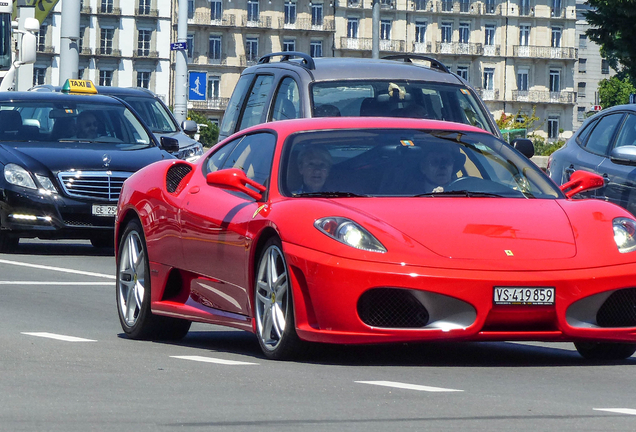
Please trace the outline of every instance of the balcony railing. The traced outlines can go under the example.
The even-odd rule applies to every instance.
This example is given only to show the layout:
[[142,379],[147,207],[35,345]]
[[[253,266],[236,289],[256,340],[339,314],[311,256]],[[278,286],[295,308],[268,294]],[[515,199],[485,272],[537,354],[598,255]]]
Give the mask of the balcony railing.
[[92,8],[89,6],[83,6],[80,11],[81,14],[91,14],[92,12]]
[[106,56],[121,57],[121,50],[119,49],[109,48],[103,47],[99,47],[95,49],[95,55],[102,56]]
[[114,15],[121,15],[121,8],[112,7],[108,6],[101,6],[97,8],[97,14]]
[[157,58],[160,56],[159,55],[158,51],[153,51],[141,49],[136,49],[138,50],[133,50],[133,57],[136,58]]
[[226,66],[227,64],[227,57],[226,55],[222,55],[219,57],[215,58],[207,57],[207,62],[205,63],[211,65]]
[[291,29],[309,31],[309,30],[316,31],[334,31],[335,29],[334,19],[331,17],[323,19],[321,24],[314,24],[311,18],[299,18],[293,23],[285,23],[285,19],[281,17],[278,21],[278,28],[285,29]]
[[524,91],[512,90],[512,97],[514,101],[534,103],[547,103],[568,104],[572,104],[576,103],[576,93],[572,91],[561,91],[557,92],[545,91],[538,91],[534,90],[528,91]]
[[483,48],[483,55],[486,56],[500,56],[501,54],[501,49],[500,45],[484,45]]
[[79,55],[89,56],[92,55],[92,49],[88,47],[84,47],[79,51]]
[[157,9],[143,8],[137,8],[136,11],[136,15],[141,16],[158,17],[158,11]]
[[555,47],[533,46],[525,46],[515,45],[513,48],[513,55],[516,57],[541,58],[550,59],[559,59],[574,60],[578,59],[578,49],[569,47]]
[[254,56],[250,57],[244,55],[240,55],[239,58],[239,63],[241,67],[248,67],[257,64],[258,62],[259,57],[258,56]]
[[[372,49],[372,38],[354,38],[340,37],[340,49],[361,50],[367,51]],[[405,51],[406,44],[404,40],[379,40],[379,51],[401,52]]]
[[478,88],[476,90],[479,95],[483,100],[488,101],[495,101],[500,100],[500,98],[499,89],[494,89],[490,90],[488,89]]
[[431,42],[414,42],[413,45],[413,52],[416,53],[432,53],[432,46]]
[[211,19],[211,13],[199,13],[194,14],[193,18],[188,19],[188,24],[199,25],[224,26],[236,27],[236,16],[232,14],[223,14],[222,19]]
[[40,54],[54,54],[54,48],[55,47],[46,45],[46,46],[41,45],[37,47],[37,53]]
[[471,43],[449,42],[448,43],[442,42],[436,42],[436,53],[440,54],[463,55],[470,55],[474,56],[483,55],[484,51],[483,44],[479,43]]
[[263,16],[253,17],[249,20],[247,14],[242,17],[242,27],[266,28],[272,28],[272,22],[271,16]]
[[364,7],[363,0],[338,0],[337,4],[339,8],[347,8],[360,9]]
[[204,101],[190,101],[188,104],[188,108],[195,109],[224,110],[226,109],[229,102],[229,98],[224,98],[219,97],[215,98],[211,98]]

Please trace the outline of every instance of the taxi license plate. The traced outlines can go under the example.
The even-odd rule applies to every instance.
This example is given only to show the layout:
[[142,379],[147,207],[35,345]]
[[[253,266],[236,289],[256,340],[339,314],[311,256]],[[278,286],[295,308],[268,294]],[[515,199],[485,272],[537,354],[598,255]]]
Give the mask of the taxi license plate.
[[555,293],[555,289],[551,287],[494,287],[494,296],[493,300],[495,305],[554,305]]
[[116,214],[116,210],[117,206],[115,205],[109,205],[93,204],[92,207],[92,213],[94,216],[109,217],[114,217]]

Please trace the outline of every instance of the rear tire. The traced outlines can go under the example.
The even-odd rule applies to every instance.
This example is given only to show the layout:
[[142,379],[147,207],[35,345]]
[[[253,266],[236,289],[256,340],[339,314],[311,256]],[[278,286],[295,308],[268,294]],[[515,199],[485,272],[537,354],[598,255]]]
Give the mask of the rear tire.
[[589,360],[622,360],[631,357],[636,351],[636,344],[622,343],[606,343],[584,342],[574,342],[575,347],[581,356]]
[[295,357],[304,345],[296,333],[292,289],[285,257],[282,250],[282,244],[278,238],[270,238],[265,244],[259,258],[256,275],[254,294],[255,319],[257,326],[257,337],[260,347],[267,358],[275,360],[283,360]]
[[151,339],[178,340],[183,338],[189,330],[191,323],[190,321],[160,316],[153,314],[150,307],[151,297],[151,282],[148,257],[144,234],[139,222],[134,219],[126,226],[119,249],[117,264],[117,280],[116,295],[118,314],[122,328],[128,337],[135,339]]

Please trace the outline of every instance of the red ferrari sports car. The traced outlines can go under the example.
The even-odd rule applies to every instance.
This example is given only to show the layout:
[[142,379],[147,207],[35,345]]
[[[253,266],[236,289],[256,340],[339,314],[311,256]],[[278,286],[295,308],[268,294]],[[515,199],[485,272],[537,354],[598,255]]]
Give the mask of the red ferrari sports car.
[[473,126],[437,121],[388,118],[326,118],[270,122],[241,131],[215,146],[195,163],[170,159],[149,165],[126,180],[120,195],[116,222],[117,304],[121,325],[128,336],[135,339],[182,339],[193,321],[225,325],[255,333],[265,356],[275,359],[290,358],[308,342],[359,344],[444,340],[503,341],[571,341],[586,358],[620,359],[631,356],[636,349],[636,220],[622,208],[599,200],[571,199],[576,193],[603,185],[601,176],[578,171],[560,189],[536,166],[508,144]]

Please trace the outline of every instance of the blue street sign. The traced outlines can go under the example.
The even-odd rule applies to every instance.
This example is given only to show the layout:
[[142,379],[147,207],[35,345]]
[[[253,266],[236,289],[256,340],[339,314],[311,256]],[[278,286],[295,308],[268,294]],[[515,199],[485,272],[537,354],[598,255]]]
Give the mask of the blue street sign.
[[206,100],[206,72],[189,72],[189,95],[188,97],[190,101],[202,101]]
[[170,49],[173,50],[187,50],[187,42],[177,42],[175,43],[171,43],[170,45]]

